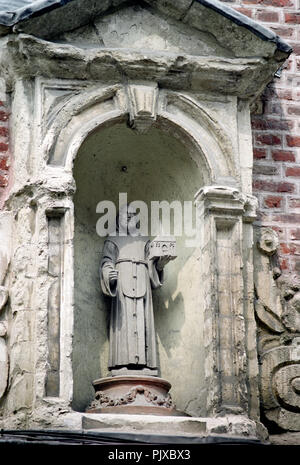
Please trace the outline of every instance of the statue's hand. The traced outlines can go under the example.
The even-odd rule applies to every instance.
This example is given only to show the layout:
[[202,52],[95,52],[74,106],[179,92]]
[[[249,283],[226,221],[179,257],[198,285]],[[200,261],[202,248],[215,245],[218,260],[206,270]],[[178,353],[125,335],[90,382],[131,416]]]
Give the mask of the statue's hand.
[[110,284],[115,284],[116,280],[117,282],[118,276],[118,270],[111,270],[109,273],[109,280]]
[[162,271],[164,267],[172,258],[171,256],[167,255],[166,255],[159,258],[156,263],[156,267],[158,271]]

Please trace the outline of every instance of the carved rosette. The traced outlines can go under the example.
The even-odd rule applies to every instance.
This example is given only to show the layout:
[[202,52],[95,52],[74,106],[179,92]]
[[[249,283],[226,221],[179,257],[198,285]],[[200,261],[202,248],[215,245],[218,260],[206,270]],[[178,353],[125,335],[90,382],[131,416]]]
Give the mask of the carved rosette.
[[262,227],[260,236],[258,241],[257,244],[258,247],[261,252],[267,255],[274,255],[277,250],[279,244],[279,240],[277,235],[273,229],[269,228],[263,228]]

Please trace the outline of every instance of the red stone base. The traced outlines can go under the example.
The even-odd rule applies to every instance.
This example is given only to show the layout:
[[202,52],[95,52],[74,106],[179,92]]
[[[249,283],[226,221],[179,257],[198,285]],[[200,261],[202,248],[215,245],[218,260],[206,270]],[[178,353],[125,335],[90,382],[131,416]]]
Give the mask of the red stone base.
[[93,382],[95,390],[95,399],[86,411],[88,413],[106,413],[143,414],[175,416],[189,416],[184,413],[177,411],[169,393],[171,386],[169,382],[161,378],[148,376],[117,376],[113,377],[103,378]]

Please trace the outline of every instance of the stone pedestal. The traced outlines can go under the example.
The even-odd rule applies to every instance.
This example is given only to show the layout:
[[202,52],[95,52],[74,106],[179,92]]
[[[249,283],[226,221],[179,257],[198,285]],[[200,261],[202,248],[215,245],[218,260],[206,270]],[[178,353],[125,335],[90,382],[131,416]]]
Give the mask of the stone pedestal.
[[95,389],[95,399],[87,410],[87,413],[106,413],[145,414],[174,416],[187,416],[185,413],[177,411],[173,403],[169,392],[171,385],[169,382],[161,378],[149,376],[137,376],[130,375],[126,376],[119,376],[104,378],[94,381],[93,385]]

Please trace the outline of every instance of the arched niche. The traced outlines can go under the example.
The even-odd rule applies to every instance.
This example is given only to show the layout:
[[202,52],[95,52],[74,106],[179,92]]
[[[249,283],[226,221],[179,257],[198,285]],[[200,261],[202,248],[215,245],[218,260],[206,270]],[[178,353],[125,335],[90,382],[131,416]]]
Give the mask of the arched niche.
[[[220,123],[215,112],[210,110],[210,104],[201,104],[190,95],[156,89],[148,83],[141,85],[129,85],[125,87],[118,85],[96,89],[80,90],[63,105],[61,102],[55,105],[49,118],[48,131],[43,143],[46,156],[46,165],[54,167],[62,167],[71,174],[74,160],[80,148],[87,136],[95,131],[100,127],[106,127],[124,120],[131,120],[131,123],[139,120],[139,112],[146,114],[150,124],[157,124],[166,131],[172,132],[174,136],[182,139],[189,147],[190,154],[194,157],[196,164],[201,160],[203,174],[207,185],[218,183],[232,184],[236,186],[239,182],[240,175],[238,165],[239,161],[234,141],[235,137],[234,128],[230,126],[230,135]],[[231,122],[235,124],[235,114],[229,102],[228,109],[228,119],[234,115]]]
[[[125,120],[104,127],[100,126],[89,134],[81,145],[74,161],[73,174],[76,184],[76,192],[74,198],[74,316],[73,373],[74,382],[73,399],[73,409],[83,411],[93,398],[92,380],[107,376],[108,346],[108,323],[110,302],[100,291],[98,266],[104,239],[96,234],[96,224],[100,215],[96,213],[96,205],[103,200],[111,200],[118,206],[119,192],[128,193],[128,201],[139,200],[146,202],[150,212],[150,202],[154,200],[171,202],[175,200],[193,202],[195,192],[207,182],[207,169],[201,153],[196,155],[194,144],[181,128],[163,118],[159,118],[145,135],[139,134],[128,127]],[[185,247],[187,237],[177,237],[178,258],[167,266],[165,285],[153,293],[155,319],[160,370],[160,375],[171,382],[173,398],[178,408],[196,416],[205,415],[206,396],[204,374],[203,313],[203,299],[201,288],[202,265],[200,251],[197,247]],[[196,213],[193,205],[194,219]]]

